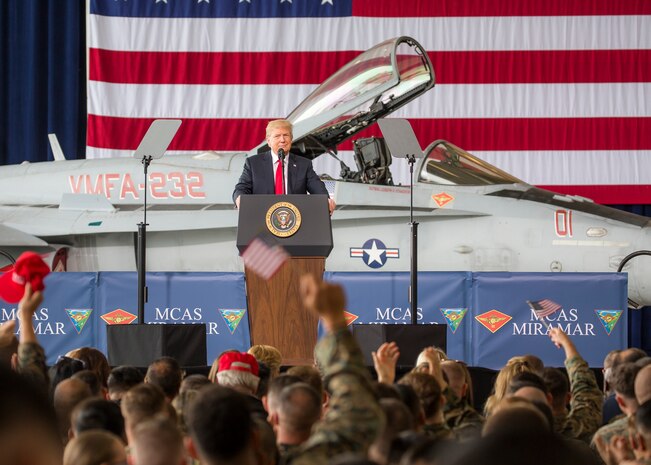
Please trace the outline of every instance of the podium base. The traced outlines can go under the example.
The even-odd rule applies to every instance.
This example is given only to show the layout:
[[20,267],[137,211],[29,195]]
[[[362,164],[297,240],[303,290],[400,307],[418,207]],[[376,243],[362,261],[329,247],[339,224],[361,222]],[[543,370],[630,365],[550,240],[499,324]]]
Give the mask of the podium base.
[[176,325],[140,324],[137,325],[115,325],[107,326],[108,361],[111,366],[128,365],[139,367],[146,367],[159,357],[168,356],[175,358],[181,366],[206,366],[206,324]]
[[447,325],[430,324],[418,325],[388,324],[353,324],[353,334],[356,338],[361,349],[367,366],[373,366],[373,362],[371,352],[376,351],[383,342],[396,342],[400,350],[400,356],[397,362],[398,366],[414,366],[419,354],[424,348],[434,346],[446,350]]

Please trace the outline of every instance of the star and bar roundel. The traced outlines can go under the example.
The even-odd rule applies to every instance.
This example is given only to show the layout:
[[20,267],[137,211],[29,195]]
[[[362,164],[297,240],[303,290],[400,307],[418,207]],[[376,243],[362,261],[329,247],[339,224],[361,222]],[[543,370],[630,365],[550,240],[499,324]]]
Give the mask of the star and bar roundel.
[[350,257],[355,258],[362,258],[365,264],[369,267],[375,269],[380,268],[385,265],[388,259],[399,258],[399,248],[388,248],[381,240],[374,238],[368,240],[360,247],[350,247]]

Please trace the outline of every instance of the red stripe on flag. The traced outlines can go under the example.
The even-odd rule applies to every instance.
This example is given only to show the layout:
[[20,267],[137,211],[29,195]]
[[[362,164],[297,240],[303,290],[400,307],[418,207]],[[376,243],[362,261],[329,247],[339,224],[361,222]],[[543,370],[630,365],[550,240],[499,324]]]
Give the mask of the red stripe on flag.
[[[633,117],[629,118],[536,118],[476,119],[409,119],[422,147],[426,147],[435,139],[445,139],[469,151],[542,150],[651,150],[651,117]],[[267,119],[185,119],[170,146],[170,150],[209,150],[248,151],[263,141]],[[88,145],[92,147],[131,150],[135,150],[154,118],[124,118],[88,115]],[[354,138],[381,136],[378,126],[374,125]],[[352,143],[348,141],[339,146],[339,150],[352,150]]]
[[[91,48],[89,52],[89,75],[91,80],[115,83],[154,84],[232,84],[239,85],[262,84],[319,84],[361,53],[360,51],[317,52],[141,52],[115,51]],[[552,51],[474,51],[428,52],[433,64],[438,84],[551,83],[651,82],[651,50],[556,50]],[[279,72],[291,68],[291,73]]]
[[621,204],[651,204],[651,185],[550,185],[548,186],[538,186],[538,187],[563,194],[574,195],[579,195],[591,199],[600,204],[610,204],[614,205]]
[[[553,150],[646,150],[651,149],[651,117],[614,118],[512,118],[488,119],[409,119],[423,149],[436,139],[444,139],[469,151],[501,151],[520,150],[524,151]],[[378,126],[374,125],[358,134],[355,138],[381,136]],[[352,150],[352,143],[346,142],[339,147],[340,150]]]
[[[233,151],[248,151],[263,141],[267,119],[184,119],[179,130],[170,145],[169,150],[203,151],[208,150]],[[87,146],[123,150],[135,150],[154,118],[124,118],[93,115],[88,115],[88,133]]]
[[555,50],[553,51],[518,51],[428,52],[436,74],[438,84],[484,84],[507,83],[592,83],[615,82],[651,82],[651,50]]
[[625,0],[621,1],[611,0],[521,0],[517,1],[509,0],[438,0],[434,1],[410,0],[353,0],[353,16],[382,17],[452,17],[503,16],[555,16],[600,15],[646,15],[651,14],[651,3],[647,0]]
[[237,84],[241,85],[256,84],[319,84],[361,53],[356,51],[322,52],[136,52],[89,49],[89,75],[91,80],[119,83],[164,84]]

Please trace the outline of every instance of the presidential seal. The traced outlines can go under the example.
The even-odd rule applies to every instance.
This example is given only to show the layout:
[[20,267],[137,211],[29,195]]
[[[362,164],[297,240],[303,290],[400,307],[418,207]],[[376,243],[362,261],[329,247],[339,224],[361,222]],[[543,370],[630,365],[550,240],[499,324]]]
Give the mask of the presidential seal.
[[286,202],[277,202],[268,209],[266,216],[266,224],[269,231],[277,237],[287,237],[291,236],[297,232],[301,225],[301,214],[297,207],[290,203]]

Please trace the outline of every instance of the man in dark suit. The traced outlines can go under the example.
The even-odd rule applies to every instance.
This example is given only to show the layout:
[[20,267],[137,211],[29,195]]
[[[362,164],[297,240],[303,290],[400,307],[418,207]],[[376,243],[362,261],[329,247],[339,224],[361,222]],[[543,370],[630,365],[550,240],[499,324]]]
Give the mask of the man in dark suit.
[[[233,193],[233,200],[239,209],[240,195],[259,194],[328,194],[326,187],[313,170],[311,161],[302,157],[290,154],[292,139],[292,124],[286,120],[275,120],[268,123],[266,130],[266,140],[271,150],[247,158],[242,173]],[[280,170],[280,166],[278,154],[281,149],[286,154],[283,165],[284,169],[284,177]],[[335,202],[329,198],[329,208],[331,215],[335,206]]]

